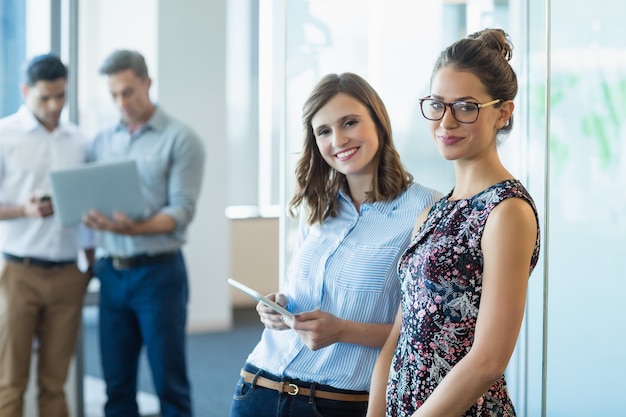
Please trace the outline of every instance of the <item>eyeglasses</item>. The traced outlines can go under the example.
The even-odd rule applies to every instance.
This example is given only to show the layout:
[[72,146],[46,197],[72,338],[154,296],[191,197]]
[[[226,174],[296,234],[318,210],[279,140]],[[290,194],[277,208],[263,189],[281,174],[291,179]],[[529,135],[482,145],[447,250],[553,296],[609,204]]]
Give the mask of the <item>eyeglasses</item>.
[[497,99],[484,103],[477,103],[462,101],[448,103],[428,97],[426,97],[419,100],[421,111],[424,117],[429,120],[434,121],[440,120],[444,117],[447,107],[450,107],[452,115],[457,122],[467,124],[474,123],[478,118],[480,109],[503,102],[505,100]]

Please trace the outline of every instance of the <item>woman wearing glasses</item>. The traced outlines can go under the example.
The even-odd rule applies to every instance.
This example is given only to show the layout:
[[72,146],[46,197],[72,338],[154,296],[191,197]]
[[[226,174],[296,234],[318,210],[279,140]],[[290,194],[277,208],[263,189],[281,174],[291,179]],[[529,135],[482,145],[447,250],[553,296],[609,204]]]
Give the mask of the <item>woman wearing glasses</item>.
[[539,228],[536,208],[527,190],[501,163],[497,149],[498,138],[510,131],[517,87],[516,76],[509,63],[513,52],[507,34],[500,29],[487,29],[454,43],[441,53],[436,63],[431,80],[431,95],[421,100],[422,115],[428,120],[433,139],[441,155],[455,165],[455,185],[452,191],[416,220],[415,235],[401,258],[398,268],[403,296],[394,327],[377,361],[372,381],[368,413],[369,417],[392,416],[473,416],[515,416],[515,410],[507,392],[504,372],[515,346],[524,312],[528,278],[537,261],[539,253]]

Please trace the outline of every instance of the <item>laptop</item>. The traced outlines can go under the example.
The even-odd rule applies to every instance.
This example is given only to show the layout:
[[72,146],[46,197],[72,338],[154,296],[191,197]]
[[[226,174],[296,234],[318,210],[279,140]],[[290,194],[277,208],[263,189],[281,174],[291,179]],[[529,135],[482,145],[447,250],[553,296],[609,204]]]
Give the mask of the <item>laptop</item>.
[[121,212],[132,218],[141,218],[144,212],[145,207],[140,185],[140,181],[136,161],[132,160],[118,160],[113,162],[94,162],[67,169],[51,171],[49,175],[51,186],[54,215],[62,226],[74,226],[80,224],[85,213],[93,209],[110,218],[114,212]]

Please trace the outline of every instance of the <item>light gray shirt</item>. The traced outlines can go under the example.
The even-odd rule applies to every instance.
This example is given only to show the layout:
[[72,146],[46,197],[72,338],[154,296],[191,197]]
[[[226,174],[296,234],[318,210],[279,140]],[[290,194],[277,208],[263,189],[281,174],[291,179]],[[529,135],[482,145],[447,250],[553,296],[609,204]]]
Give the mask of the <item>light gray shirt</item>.
[[194,215],[203,177],[204,157],[203,144],[195,133],[188,127],[167,115],[158,105],[148,123],[132,135],[124,123],[120,123],[97,134],[92,144],[90,159],[94,161],[103,162],[125,159],[133,159],[137,162],[142,192],[145,204],[144,218],[149,218],[158,213],[164,213],[172,217],[176,223],[176,229],[169,233],[129,236],[105,232],[97,232],[97,243],[96,256],[122,256],[126,257],[145,254],[153,254],[178,250],[186,240],[186,230]]

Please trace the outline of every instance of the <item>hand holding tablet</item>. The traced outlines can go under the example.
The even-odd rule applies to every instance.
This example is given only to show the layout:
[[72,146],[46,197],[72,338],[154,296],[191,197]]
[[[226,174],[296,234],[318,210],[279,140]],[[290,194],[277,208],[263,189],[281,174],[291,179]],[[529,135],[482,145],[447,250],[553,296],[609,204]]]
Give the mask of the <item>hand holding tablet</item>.
[[228,283],[250,297],[258,301],[271,308],[278,313],[287,318],[292,320],[294,319],[294,315],[283,307],[276,303],[272,301],[258,292],[247,286],[231,278],[228,278]]

